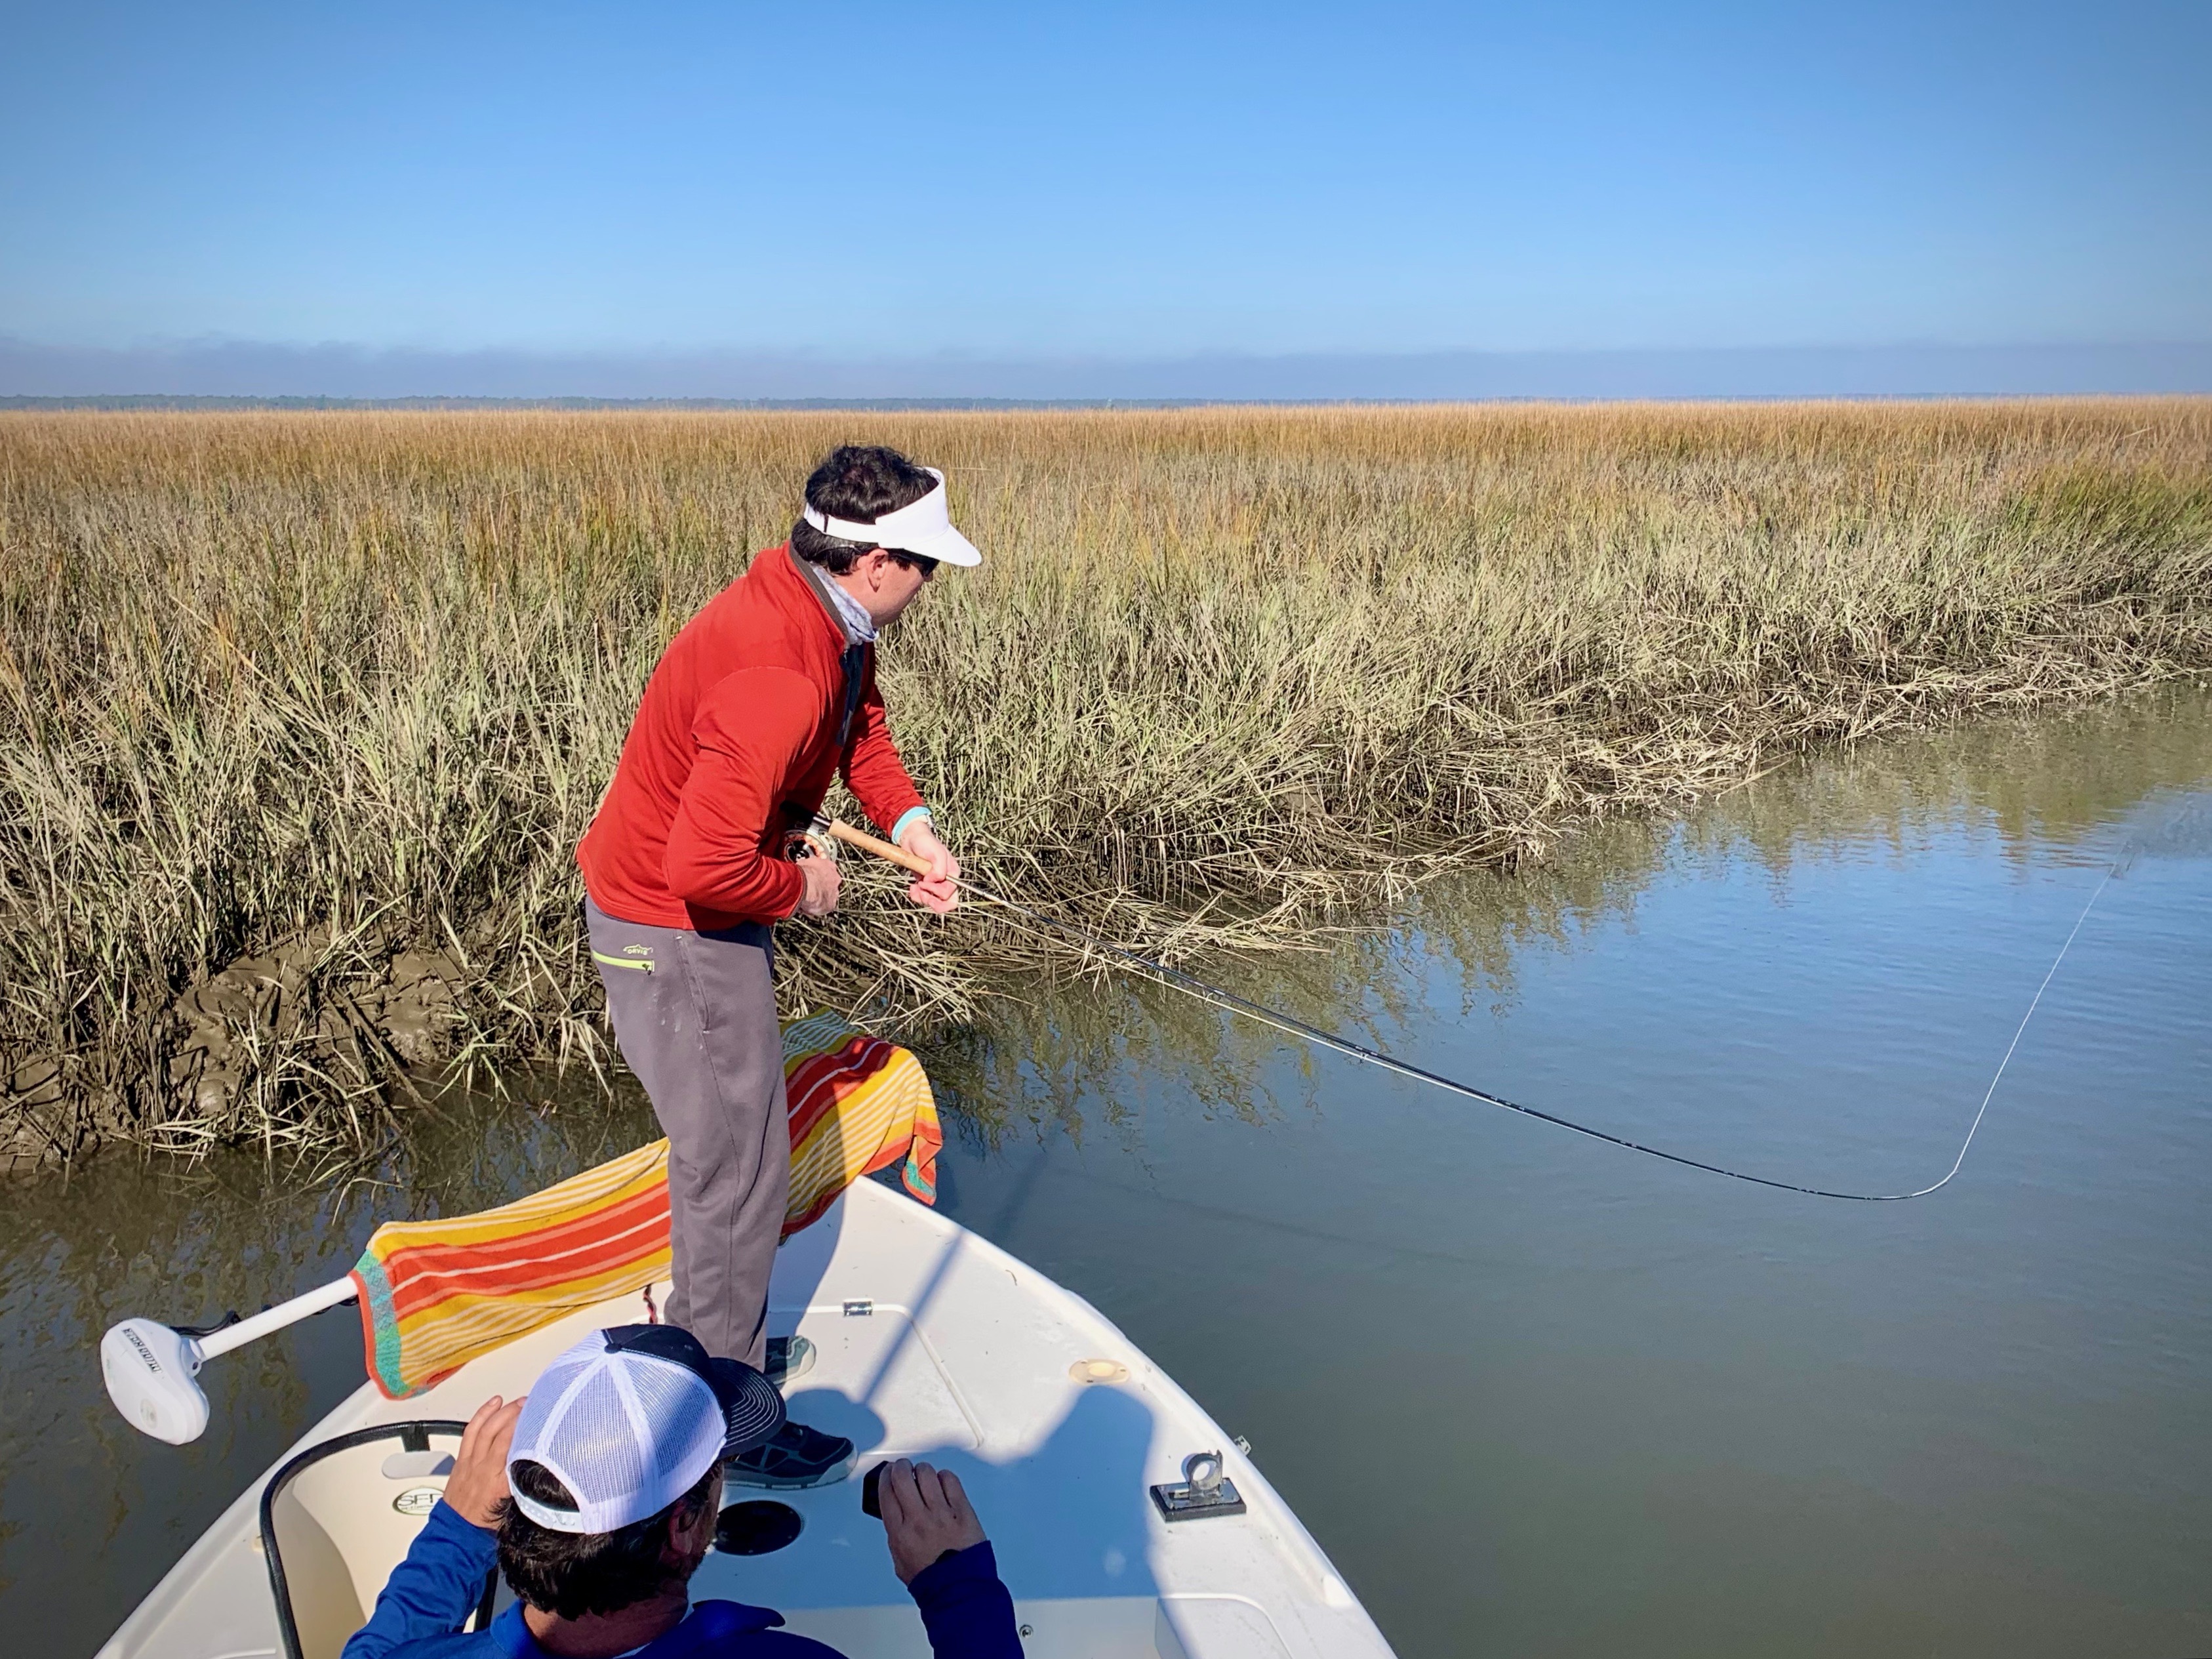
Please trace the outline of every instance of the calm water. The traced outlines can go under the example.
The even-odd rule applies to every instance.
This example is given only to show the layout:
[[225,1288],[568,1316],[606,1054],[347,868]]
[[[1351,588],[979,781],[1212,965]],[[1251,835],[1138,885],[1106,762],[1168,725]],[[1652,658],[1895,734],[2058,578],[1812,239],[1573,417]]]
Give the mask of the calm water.
[[[1254,1450],[1404,1654],[2187,1655],[2212,1650],[2212,697],[2185,693],[1866,749],[1768,778],[1678,826],[1614,827],[1581,839],[1544,873],[1433,888],[1390,928],[1237,977],[1237,985],[1481,1085],[1646,1142],[1793,1180],[1876,1192],[1923,1185],[1945,1169],[2037,985],[2106,870],[2121,862],[2027,1032],[1960,1179],[1930,1199],[1886,1206],[1813,1201],[1659,1164],[1231,1026],[1182,1001],[1115,981],[1066,987],[983,1040],[928,1058],[946,1093],[998,1114],[969,1122],[942,1166],[948,1211],[1071,1285],[1123,1326]],[[285,1192],[245,1158],[185,1176],[116,1162],[9,1192],[0,1222],[0,1626],[58,1656],[88,1655],[236,1490],[362,1376],[356,1329],[340,1314],[210,1367],[214,1426],[185,1449],[140,1440],[105,1407],[93,1347],[112,1318],[249,1308],[342,1272],[380,1216],[479,1207],[647,1136],[635,1102],[462,1112],[422,1125],[380,1186]]]

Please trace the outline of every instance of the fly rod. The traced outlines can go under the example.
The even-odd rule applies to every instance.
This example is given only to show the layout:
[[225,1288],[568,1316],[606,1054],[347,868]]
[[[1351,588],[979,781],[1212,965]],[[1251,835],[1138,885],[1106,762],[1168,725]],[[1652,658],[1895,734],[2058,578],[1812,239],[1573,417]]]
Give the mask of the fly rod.
[[[1868,1203],[1899,1202],[1924,1197],[1947,1186],[1959,1172],[2002,1077],[2043,996],[2118,866],[2114,864],[2094,889],[2035,992],[1987,1089],[1951,1167],[1937,1181],[1911,1191],[1877,1193],[1834,1191],[1747,1173],[1634,1141],[1499,1095],[1345,1039],[1128,948],[1115,945],[962,877],[956,884],[976,898],[1014,913],[1033,926],[1110,958],[1153,980],[1215,1007],[1361,1063],[1627,1150],[1742,1182],[1816,1198]],[[828,835],[920,875],[931,875],[928,862],[838,820],[825,826]]]

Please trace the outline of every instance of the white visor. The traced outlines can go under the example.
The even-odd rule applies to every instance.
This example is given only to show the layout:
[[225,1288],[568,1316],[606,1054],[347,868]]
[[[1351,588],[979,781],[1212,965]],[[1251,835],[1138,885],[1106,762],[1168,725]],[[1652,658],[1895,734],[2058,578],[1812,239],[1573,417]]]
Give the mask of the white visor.
[[957,566],[972,567],[981,564],[981,553],[951,524],[943,473],[934,468],[924,468],[938,482],[922,498],[870,522],[842,520],[825,515],[809,504],[803,509],[804,521],[824,534],[869,546],[909,552]]

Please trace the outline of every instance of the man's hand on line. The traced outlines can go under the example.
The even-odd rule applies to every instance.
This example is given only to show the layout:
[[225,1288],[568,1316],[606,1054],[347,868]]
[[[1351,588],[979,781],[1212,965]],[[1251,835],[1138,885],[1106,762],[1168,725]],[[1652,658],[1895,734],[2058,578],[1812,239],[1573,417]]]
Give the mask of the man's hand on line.
[[906,891],[911,901],[939,915],[949,913],[960,901],[957,883],[962,870],[958,861],[935,833],[933,826],[924,819],[910,826],[901,838],[899,845],[908,854],[928,862],[930,872],[915,881]]

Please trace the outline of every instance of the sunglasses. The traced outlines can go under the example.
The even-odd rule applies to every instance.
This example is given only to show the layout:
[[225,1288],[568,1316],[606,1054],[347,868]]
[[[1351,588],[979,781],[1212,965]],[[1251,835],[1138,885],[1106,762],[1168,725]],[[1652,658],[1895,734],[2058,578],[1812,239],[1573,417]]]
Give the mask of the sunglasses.
[[892,561],[907,569],[918,571],[926,577],[933,576],[940,562],[936,558],[897,550],[885,549],[886,556]]

